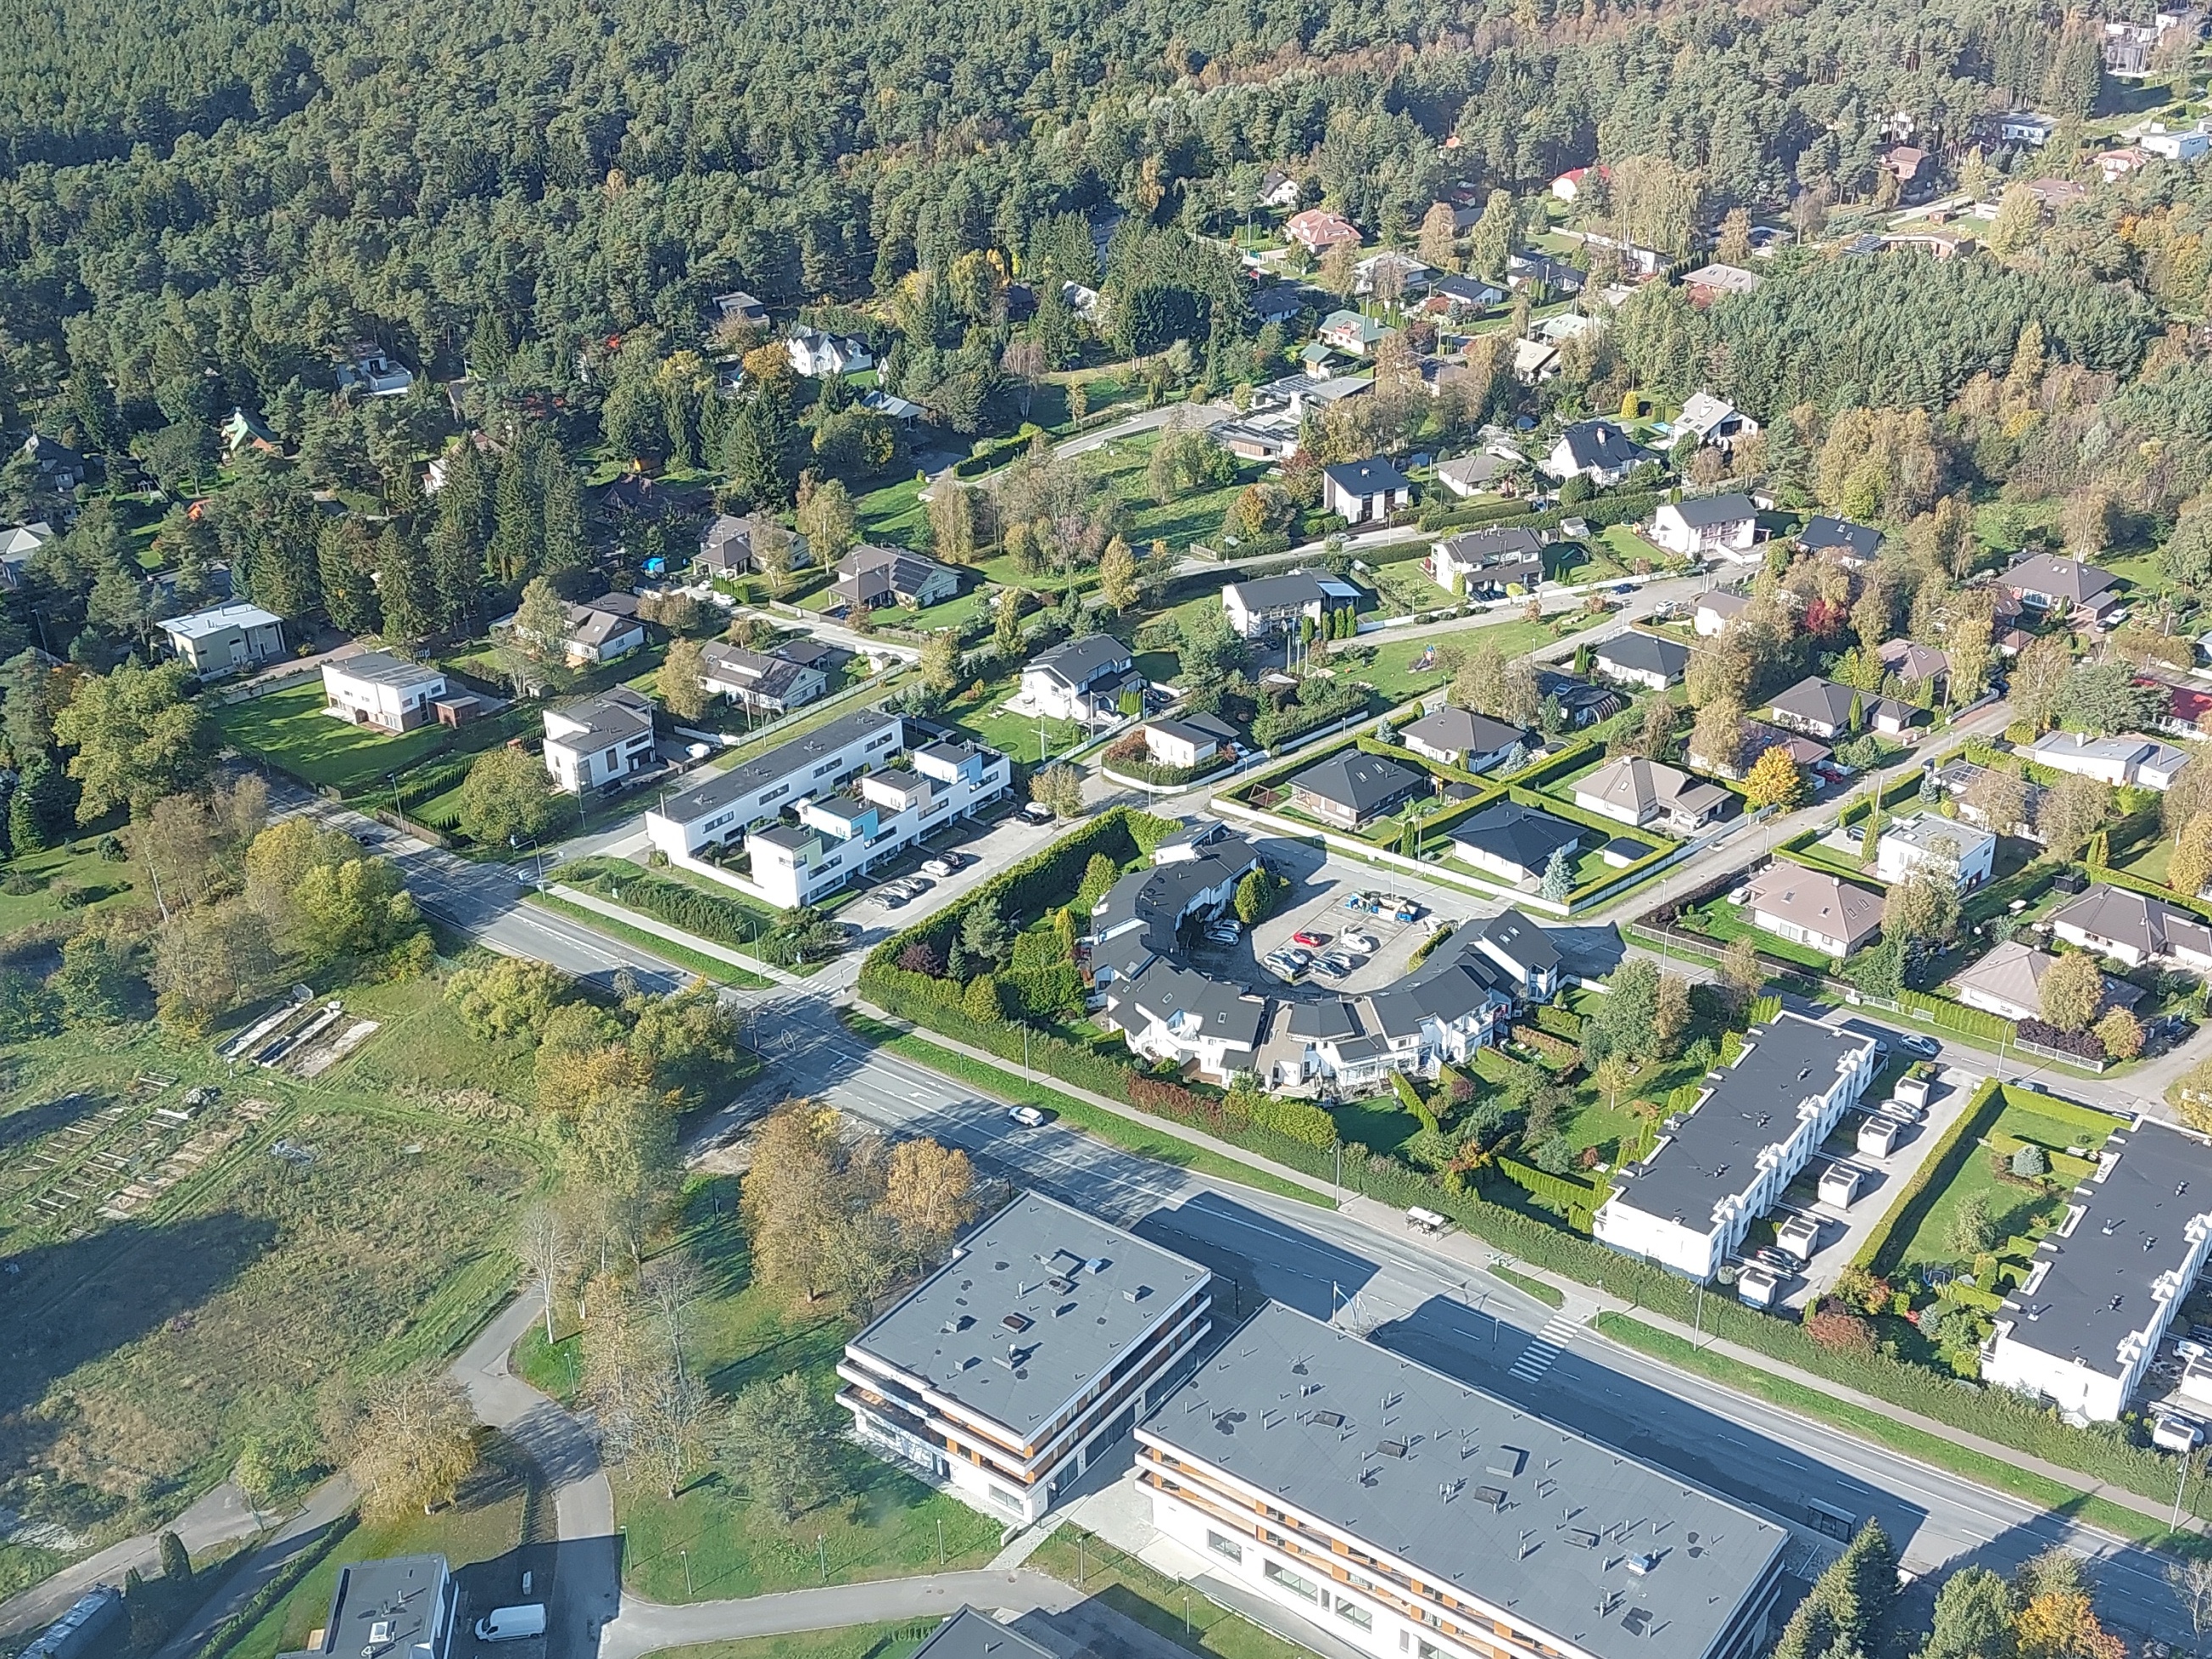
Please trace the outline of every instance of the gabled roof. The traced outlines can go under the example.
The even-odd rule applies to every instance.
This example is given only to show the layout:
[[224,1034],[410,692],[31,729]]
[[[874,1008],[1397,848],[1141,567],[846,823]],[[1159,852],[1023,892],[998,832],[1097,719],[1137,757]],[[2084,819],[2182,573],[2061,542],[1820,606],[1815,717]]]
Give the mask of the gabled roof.
[[1439,479],[1474,487],[1488,483],[1510,470],[1514,464],[1484,451],[1476,451],[1441,464],[1437,470]]
[[1046,672],[1071,689],[1079,690],[1106,674],[1127,672],[1133,662],[1127,647],[1109,635],[1096,634],[1066,641],[1030,658],[1024,668]]
[[1770,706],[1776,711],[1839,728],[1847,725],[1854,698],[1858,700],[1863,719],[1870,725],[1880,714],[1893,714],[1909,718],[1915,711],[1906,705],[1814,676],[1807,678],[1773,698]]
[[1258,1045],[1267,1008],[1264,999],[1181,967],[1164,958],[1155,958],[1127,983],[1117,983],[1110,993],[1115,1004],[1133,1006],[1146,1022],[1168,1026],[1184,1037],[1198,1036],[1248,1049]]
[[1733,404],[1709,392],[1701,391],[1692,395],[1685,403],[1674,424],[1679,428],[1686,428],[1704,438],[1738,413]]
[[1498,753],[1527,739],[1522,728],[1449,703],[1401,729],[1401,738],[1416,738],[1434,750],[1482,755]]
[[1726,801],[1729,792],[1668,765],[1638,757],[1620,756],[1573,784],[1575,794],[1632,809],[1639,817],[1654,807],[1668,808],[1702,817]]
[[1593,652],[1594,660],[1626,670],[1660,673],[1672,678],[1684,673],[1691,654],[1687,647],[1678,641],[1632,629],[1597,646]]
[[1450,840],[1529,870],[1541,870],[1557,848],[1575,847],[1583,833],[1580,827],[1538,810],[1508,800],[1501,801],[1466,819],[1449,831]]
[[1408,481],[1389,460],[1378,457],[1359,461],[1332,465],[1324,469],[1326,476],[1340,491],[1362,496],[1385,492],[1400,492],[1411,489]]
[[1492,917],[1470,922],[1464,933],[1470,941],[1480,940],[1529,974],[1559,968],[1563,957],[1545,930],[1516,909],[1509,908]]
[[567,605],[566,609],[569,640],[574,642],[599,647],[640,627],[634,614],[635,599],[627,611],[592,602]]
[[839,562],[837,585],[864,601],[884,592],[912,599],[947,567],[903,550],[866,544],[848,553]]
[[1577,471],[1595,466],[1608,468],[1632,465],[1650,458],[1650,451],[1632,442],[1617,424],[1602,419],[1577,422],[1565,428],[1559,441],[1565,447],[1571,465]]
[[1704,529],[1751,520],[1756,518],[1756,508],[1749,498],[1737,492],[1711,496],[1686,499],[1673,505],[1685,523],[1692,528]]
[[2078,605],[2087,602],[2113,587],[2117,580],[2104,569],[2081,562],[2045,554],[2023,560],[2008,568],[2000,579],[2001,584],[2016,594],[2035,593]]
[[1709,611],[1724,619],[1731,619],[1746,611],[1752,602],[1748,596],[1723,590],[1716,589],[1700,595],[1695,609],[1700,612]]
[[2165,955],[2178,948],[2202,956],[2212,956],[2212,928],[2191,913],[2149,896],[2109,885],[2096,884],[2070,901],[2048,917],[2053,927],[2063,923],[2100,938],[2126,944],[2145,954]]
[[[1479,568],[1495,564],[1522,565],[1533,561],[1540,563],[1543,543],[1534,532],[1523,526],[1476,529],[1449,537],[1437,544],[1454,563]],[[1486,455],[1468,459],[1489,460],[1501,471],[1504,465]]]
[[1389,758],[1346,749],[1300,772],[1291,780],[1291,787],[1365,815],[1398,800],[1423,786],[1425,775]]
[[1876,528],[1832,516],[1819,515],[1810,520],[1795,540],[1801,550],[1812,552],[1833,551],[1855,559],[1870,561],[1876,556],[1881,535]]

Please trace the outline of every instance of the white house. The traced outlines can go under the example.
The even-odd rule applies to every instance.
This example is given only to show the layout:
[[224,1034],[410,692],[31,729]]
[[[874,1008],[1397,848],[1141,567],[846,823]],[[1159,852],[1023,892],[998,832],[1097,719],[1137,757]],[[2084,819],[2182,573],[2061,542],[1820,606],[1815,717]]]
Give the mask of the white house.
[[1757,527],[1756,509],[1750,499],[1740,493],[1663,502],[1654,514],[1652,538],[1660,546],[1680,556],[1695,559],[1723,558],[1741,562],[1756,557]]
[[1122,695],[1132,692],[1141,701],[1147,682],[1136,670],[1129,649],[1110,635],[1097,634],[1066,641],[1038,654],[1024,665],[1020,678],[1021,696],[1029,706],[1047,718],[1088,724],[1115,718]]
[[21,588],[25,570],[32,556],[45,544],[54,539],[56,533],[51,525],[44,520],[0,529],[0,586],[11,591]]
[[626,687],[617,687],[599,696],[544,711],[544,760],[556,788],[569,793],[581,793],[621,781],[653,759],[654,742],[653,702]]
[[858,339],[837,336],[802,325],[795,328],[787,342],[787,354],[794,372],[806,378],[837,378],[866,371],[874,366],[874,359],[866,344]]
[[1994,835],[1962,820],[1919,812],[1883,825],[1877,838],[1875,874],[1883,882],[1894,884],[1931,860],[1950,863],[1954,872],[1958,890],[1963,893],[1992,878],[1997,842]]
[[321,674],[329,715],[397,733],[428,723],[435,717],[435,703],[447,696],[447,679],[435,665],[414,663],[384,652],[369,652],[322,665]]
[[2157,121],[2151,124],[2137,137],[2137,146],[2152,155],[2182,162],[2199,161],[2212,150],[2212,133],[2208,133],[2203,121],[2186,126],[2169,127]]
[[1580,808],[1637,828],[1657,823],[1682,834],[1692,833],[1716,817],[1730,798],[1729,792],[1667,764],[1624,754],[1573,782],[1573,800]]
[[1543,544],[1536,532],[1525,527],[1510,526],[1468,531],[1433,543],[1424,567],[1437,586],[1455,595],[1498,595],[1511,592],[1533,592],[1543,580]]
[[[2060,958],[2019,938],[2000,943],[1979,961],[1969,964],[1947,980],[1946,986],[1962,1004],[2014,1020],[2041,1018],[2041,980]],[[2138,988],[2109,975],[2103,975],[2104,995],[2099,1008],[2132,1007],[2144,994]]]
[[2212,927],[2195,915],[2154,897],[2129,890],[2094,884],[2051,915],[2049,921],[2055,938],[2133,967],[2147,962],[2200,972],[2212,970]]
[[1194,771],[1237,744],[1235,730],[1212,716],[1193,711],[1172,719],[1149,720],[1143,728],[1148,757],[1158,765]]
[[1726,400],[1702,390],[1688,398],[1671,427],[1675,434],[1694,434],[1701,446],[1715,447],[1725,454],[1731,453],[1738,439],[1757,434],[1762,428],[1758,422]]
[[788,641],[763,653],[714,641],[702,646],[702,687],[755,714],[779,715],[821,698],[828,690],[827,665],[833,654],[830,649],[810,641]]
[[1982,1381],[2042,1398],[2075,1419],[2115,1423],[2131,1403],[2177,1314],[2197,1280],[2212,1246],[2212,1145],[2188,1131],[2142,1117],[2106,1139],[2094,1174],[2071,1190],[2063,1220],[2038,1243],[2028,1275],[2004,1300],[1982,1364]]
[[283,656],[285,650],[281,619],[266,611],[242,600],[164,621],[160,624],[179,658],[202,677],[226,674]]
[[412,372],[380,349],[364,347],[351,362],[337,368],[338,389],[376,398],[402,396],[411,388],[414,380]]
[[1404,746],[1416,753],[1468,772],[1481,774],[1506,761],[1515,751],[1529,751],[1529,735],[1521,727],[1448,703],[1404,726],[1397,735]]
[[1613,1192],[1593,1217],[1593,1237],[1614,1249],[1648,1259],[1699,1282],[1709,1282],[1742,1243],[1752,1223],[1769,1208],[1864,1092],[1875,1070],[1875,1039],[1784,1012],[1766,1026],[1752,1028],[1735,1064],[1710,1079],[1690,1110],[1665,1119],[1653,1153],[1621,1170]]
[[1411,504],[1411,484],[1389,461],[1376,456],[1363,461],[1333,465],[1323,468],[1323,509],[1342,516],[1350,524],[1383,521]]
[[1258,198],[1262,205],[1280,209],[1294,207],[1299,199],[1301,187],[1298,179],[1279,168],[1270,168],[1262,178]]
[[1559,481],[1579,476],[1602,488],[1624,482],[1638,464],[1657,459],[1647,449],[1632,441],[1616,423],[1601,419],[1576,422],[1565,428],[1540,465],[1546,474]]
[[2164,792],[2190,758],[2183,750],[2154,739],[2130,734],[2100,738],[2068,732],[2053,732],[2037,740],[2030,752],[2032,760],[2055,769],[2097,778],[2114,785],[2130,785]]
[[1654,690],[1663,690],[1683,680],[1691,653],[1688,647],[1676,639],[1632,628],[1601,643],[1592,651],[1592,669],[1604,678],[1620,683],[1641,685]]
[[1299,570],[1225,585],[1221,591],[1224,617],[1231,631],[1244,640],[1261,639],[1297,626],[1300,618],[1310,618],[1318,625],[1327,612],[1357,609],[1359,589],[1326,573]]
[[1881,924],[1884,905],[1882,894],[1785,860],[1778,860],[1751,879],[1744,907],[1754,927],[1838,958],[1848,955],[1873,935]]
[[1749,607],[1751,601],[1747,595],[1716,589],[1699,595],[1694,614],[1694,624],[1697,634],[1704,637],[1714,637],[1723,633],[1730,622]]

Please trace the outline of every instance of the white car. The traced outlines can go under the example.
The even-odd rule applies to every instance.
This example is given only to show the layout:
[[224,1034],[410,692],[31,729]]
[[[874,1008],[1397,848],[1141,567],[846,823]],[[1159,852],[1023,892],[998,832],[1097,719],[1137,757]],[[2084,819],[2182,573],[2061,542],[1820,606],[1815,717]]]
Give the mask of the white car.
[[1370,954],[1379,948],[1378,943],[1373,937],[1355,932],[1344,933],[1340,938],[1338,943],[1344,949],[1362,954]]
[[1043,1113],[1035,1107],[1027,1105],[1018,1105],[1010,1109],[1007,1114],[1009,1119],[1020,1127],[1033,1128],[1042,1127],[1047,1121]]
[[954,873],[953,867],[942,859],[931,859],[924,862],[921,867],[925,873],[940,878],[946,878]]

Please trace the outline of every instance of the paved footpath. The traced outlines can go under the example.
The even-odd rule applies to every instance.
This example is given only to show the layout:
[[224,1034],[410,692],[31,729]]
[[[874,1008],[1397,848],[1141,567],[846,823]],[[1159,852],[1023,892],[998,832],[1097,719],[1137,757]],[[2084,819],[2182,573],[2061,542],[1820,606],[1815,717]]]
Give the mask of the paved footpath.
[[662,1648],[860,1625],[949,1616],[964,1605],[993,1611],[1064,1613],[1085,1599],[1071,1584],[1027,1570],[998,1571],[986,1569],[811,1589],[744,1599],[667,1606],[625,1596],[622,1613],[601,1634],[599,1659],[634,1659]]

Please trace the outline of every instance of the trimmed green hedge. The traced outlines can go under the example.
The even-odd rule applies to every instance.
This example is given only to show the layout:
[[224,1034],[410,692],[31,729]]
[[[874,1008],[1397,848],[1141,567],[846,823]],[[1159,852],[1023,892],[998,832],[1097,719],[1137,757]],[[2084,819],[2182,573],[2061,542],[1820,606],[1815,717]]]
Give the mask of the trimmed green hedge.
[[1935,1148],[1923,1158],[1917,1170],[1853,1256],[1853,1265],[1881,1275],[1897,1265],[1890,1252],[1912,1236],[1939,1194],[1956,1176],[1965,1159],[2002,1113],[2005,1102],[1998,1079],[1987,1078]]
[[1985,1011],[1972,1008],[1950,998],[1901,988],[1897,999],[1906,1010],[1926,1012],[1934,1024],[1990,1042],[2014,1041],[2017,1033],[2013,1021]]

